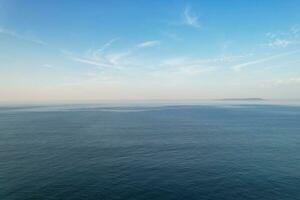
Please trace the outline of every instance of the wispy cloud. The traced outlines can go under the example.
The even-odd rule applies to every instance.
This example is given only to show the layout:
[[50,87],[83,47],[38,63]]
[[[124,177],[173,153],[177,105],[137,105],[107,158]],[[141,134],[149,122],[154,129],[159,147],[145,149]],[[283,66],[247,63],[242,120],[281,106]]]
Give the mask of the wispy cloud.
[[153,40],[149,41],[146,41],[141,43],[136,46],[139,48],[147,48],[157,46],[161,44],[161,42],[157,40]]
[[91,49],[87,50],[84,54],[80,55],[74,53],[70,51],[65,50],[61,50],[61,53],[65,55],[68,58],[76,62],[82,63],[95,66],[102,68],[111,68],[111,69],[115,68],[119,68],[125,65],[124,59],[125,60],[131,53],[130,51],[126,51],[114,53],[109,53],[105,52],[106,49],[110,47],[113,43],[120,39],[118,38],[114,38],[103,45],[101,48],[97,49]]
[[46,68],[52,68],[53,66],[49,64],[44,64],[43,67]]
[[279,54],[274,55],[259,59],[250,61],[248,62],[243,63],[232,66],[232,69],[236,71],[238,71],[249,66],[250,66],[266,62],[276,59],[286,56],[298,53],[300,52],[300,49],[292,51],[291,51]]
[[[188,77],[196,77],[200,74],[214,71],[223,65],[229,66],[238,61],[245,60],[243,59],[250,56],[248,55],[224,55],[208,58],[201,58],[185,56],[180,56],[165,58],[167,57],[148,58],[146,54],[143,54],[142,48],[152,47],[160,44],[160,41],[156,40],[152,40],[150,41],[146,41],[125,50],[120,51],[116,50],[110,51],[99,51],[102,53],[98,53],[100,48],[95,50],[91,49],[80,55],[72,53],[68,51],[63,51],[64,54],[70,59],[76,62],[90,65],[100,69],[107,74],[111,72],[115,73],[115,72],[128,74],[133,73],[141,73],[148,77],[166,77],[170,78],[173,76],[185,78]],[[105,44],[110,44],[116,40],[112,40]],[[103,45],[108,47],[109,45]],[[162,73],[162,76],[158,75]]]
[[298,25],[294,25],[290,28],[290,32],[295,35],[299,35],[298,34],[300,31],[300,29]]
[[128,50],[106,52],[104,50],[111,46],[118,38],[116,38],[106,43],[104,46],[98,49],[90,49],[82,55],[77,55],[68,51],[62,51],[62,53],[72,60],[78,62],[86,64],[92,65],[103,68],[117,69],[132,68],[139,66],[141,67],[146,65],[145,61],[141,62],[141,59],[135,55],[135,52],[141,50],[139,49],[154,47],[160,45],[161,42],[159,40],[155,40],[145,41],[133,47],[126,49]]
[[290,77],[292,78],[279,79],[269,80],[265,80],[261,82],[260,81],[260,86],[263,87],[274,87],[287,86],[296,85],[300,85],[300,77]]
[[188,77],[193,78],[197,77],[202,74],[207,73],[213,72],[217,71],[220,67],[223,67],[230,64],[243,59],[251,55],[233,55],[231,56],[220,56],[209,58],[198,58],[185,56],[181,57],[175,57],[162,60],[160,65],[159,66],[159,73],[165,74],[164,75],[164,77],[168,77],[175,76],[180,77],[184,79]]
[[17,39],[26,41],[34,43],[41,45],[48,45],[48,43],[35,37],[25,34],[21,34],[16,32],[12,30],[6,29],[0,27],[0,34],[6,35]]
[[129,62],[128,55],[129,57],[130,53],[124,52],[114,53],[104,54],[99,57],[95,58],[92,51],[88,51],[92,53],[89,53],[84,55],[84,56],[73,54],[66,54],[67,57],[76,62],[92,65],[98,67],[102,68],[101,69],[105,68],[114,69],[118,69],[123,68],[130,65],[127,63]]
[[300,44],[299,30],[298,26],[292,26],[291,28],[285,31],[269,32],[265,34],[268,41],[267,42],[267,43],[260,45],[264,47],[279,48],[285,48],[291,45],[293,45]]
[[248,55],[249,54],[245,55],[239,55],[225,56],[221,56],[210,58],[204,59],[185,57],[178,57],[167,59],[162,62],[163,65],[175,67],[182,66],[182,67],[187,66],[209,66],[222,65],[238,61],[239,60],[243,59],[250,56],[250,54]]
[[184,22],[184,24],[195,28],[200,28],[200,25],[198,17],[192,10],[193,9],[189,6],[186,6],[183,12]]
[[107,62],[100,61],[82,57],[73,56],[69,57],[71,58],[71,60],[82,63],[96,66],[101,67],[111,67],[112,65]]
[[113,38],[113,39],[107,42],[100,48],[93,51],[93,57],[95,58],[99,56],[99,54],[100,54],[105,50],[109,48],[112,44],[120,39],[121,38]]
[[175,41],[182,41],[182,38],[177,35],[176,33],[170,32],[163,32],[162,34],[167,37]]
[[269,47],[275,47],[275,48],[277,47],[284,48],[293,43],[295,43],[291,41],[286,39],[281,39],[277,38],[271,41],[267,44]]

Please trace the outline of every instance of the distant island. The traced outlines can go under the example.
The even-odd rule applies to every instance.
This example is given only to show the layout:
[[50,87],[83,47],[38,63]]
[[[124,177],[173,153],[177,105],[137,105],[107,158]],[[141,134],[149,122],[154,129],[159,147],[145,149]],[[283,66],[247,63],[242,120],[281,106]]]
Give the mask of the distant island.
[[258,98],[226,98],[222,99],[218,99],[221,101],[263,101],[266,99]]

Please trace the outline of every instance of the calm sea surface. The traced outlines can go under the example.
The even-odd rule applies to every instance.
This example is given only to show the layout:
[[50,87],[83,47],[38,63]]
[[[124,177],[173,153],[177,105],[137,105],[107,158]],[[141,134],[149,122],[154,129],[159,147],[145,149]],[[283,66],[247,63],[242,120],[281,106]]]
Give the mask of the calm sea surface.
[[225,200],[295,200],[300,199],[300,107],[295,105],[239,104],[216,105],[132,106],[127,107],[91,105],[55,106],[1,106],[0,111],[0,200],[7,200],[111,200],[117,199],[158,200],[170,199]]

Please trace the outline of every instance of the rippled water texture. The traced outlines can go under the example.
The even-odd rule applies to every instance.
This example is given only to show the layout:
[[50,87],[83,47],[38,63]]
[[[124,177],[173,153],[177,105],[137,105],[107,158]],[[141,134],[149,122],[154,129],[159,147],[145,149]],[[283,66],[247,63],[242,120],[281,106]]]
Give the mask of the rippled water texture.
[[117,199],[145,199],[149,200],[162,199],[198,199],[224,200],[228,199],[255,200],[295,200],[300,198],[300,107],[279,105],[240,105],[167,106],[107,107],[94,105],[88,106],[62,106],[0,107],[0,200],[38,200]]

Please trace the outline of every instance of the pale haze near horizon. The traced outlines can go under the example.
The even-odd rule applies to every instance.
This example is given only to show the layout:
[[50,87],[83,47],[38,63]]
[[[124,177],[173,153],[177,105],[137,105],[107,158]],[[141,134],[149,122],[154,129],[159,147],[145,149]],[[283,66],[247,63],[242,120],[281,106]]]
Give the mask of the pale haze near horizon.
[[265,0],[261,1],[88,1],[16,1],[0,0],[0,102],[33,102],[107,100],[172,100],[234,98],[245,98],[256,97],[270,99],[300,99],[300,12],[300,1]]

